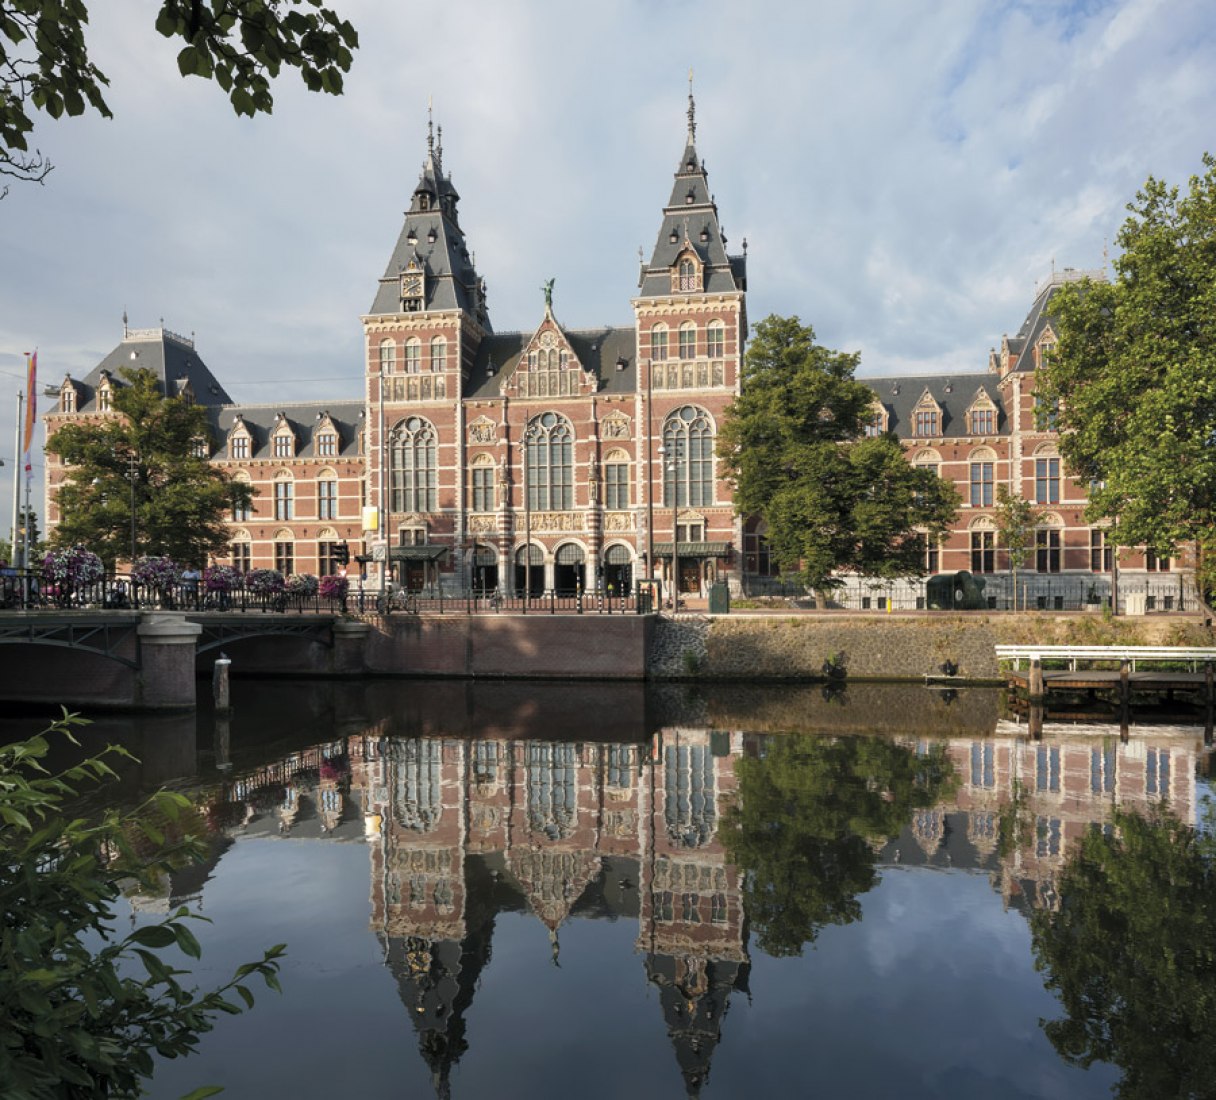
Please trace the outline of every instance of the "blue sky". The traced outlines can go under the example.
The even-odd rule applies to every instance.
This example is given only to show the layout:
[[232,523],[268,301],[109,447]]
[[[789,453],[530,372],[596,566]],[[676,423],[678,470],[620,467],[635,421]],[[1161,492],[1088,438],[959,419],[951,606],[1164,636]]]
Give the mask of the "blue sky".
[[1184,186],[1216,141],[1216,9],[1204,0],[1131,0],[1103,3],[864,0],[851,4],[669,0],[575,4],[526,0],[430,5],[331,0],[363,36],[343,98],[308,95],[292,76],[279,81],[273,117],[238,120],[212,83],[178,77],[172,46],[154,32],[155,0],[93,5],[90,41],[95,61],[111,79],[112,122],[93,116],[39,124],[34,139],[57,166],[44,187],[16,185],[0,206],[4,259],[0,280],[0,529],[9,527],[14,414],[24,351],[37,345],[44,382],[85,374],[120,340],[124,308],[133,327],[164,325],[197,338],[200,353],[238,401],[271,402],[288,390],[308,399],[361,393],[361,317],[387,262],[424,153],[428,96],[444,132],[445,163],[461,196],[461,221],[489,290],[490,313],[497,330],[530,329],[542,316],[541,282],[556,277],[555,312],[569,327],[630,323],[639,245],[649,255],[683,144],[688,68],[694,68],[699,142],[732,251],[749,241],[749,315],[798,314],[829,347],[861,351],[863,374],[984,369],[987,350],[1020,324],[1037,281],[1056,267],[1101,268],[1134,193],[1150,174]]

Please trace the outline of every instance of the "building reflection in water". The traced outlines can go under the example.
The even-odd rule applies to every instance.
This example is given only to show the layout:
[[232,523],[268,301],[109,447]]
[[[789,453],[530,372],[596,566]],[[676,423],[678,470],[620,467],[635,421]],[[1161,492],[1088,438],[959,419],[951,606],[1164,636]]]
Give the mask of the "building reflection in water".
[[[637,922],[636,949],[647,979],[656,988],[667,1032],[690,1096],[706,1083],[733,993],[748,995],[748,929],[740,874],[728,857],[719,829],[739,795],[735,764],[743,758],[763,760],[776,735],[668,726],[646,744],[391,736],[384,723],[226,778],[211,794],[207,812],[220,841],[247,834],[368,843],[371,921],[439,1097],[447,1097],[452,1070],[468,1047],[465,1019],[491,955],[497,914],[530,913],[548,930],[553,965],[560,965],[561,927],[573,919],[616,919]],[[1195,819],[1197,738],[1186,732],[1141,738],[1049,736],[1035,743],[1016,731],[996,736],[898,742],[908,754],[943,753],[953,766],[956,780],[937,804],[915,810],[896,835],[865,837],[876,866],[927,865],[986,872],[1006,904],[1025,911],[1056,906],[1055,880],[1067,856],[1088,829],[1109,827],[1115,807],[1145,808],[1166,802],[1184,822]],[[190,886],[201,891],[206,869]]]

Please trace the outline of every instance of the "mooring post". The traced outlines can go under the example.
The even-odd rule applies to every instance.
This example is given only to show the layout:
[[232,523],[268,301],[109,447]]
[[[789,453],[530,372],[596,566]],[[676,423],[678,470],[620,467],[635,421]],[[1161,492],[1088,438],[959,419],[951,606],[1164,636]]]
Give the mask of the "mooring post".
[[214,662],[213,677],[213,695],[216,711],[222,713],[231,711],[229,674],[231,662],[226,656],[222,656]]
[[1043,727],[1045,716],[1045,709],[1040,702],[1032,702],[1028,709],[1028,731],[1032,741],[1042,741]]
[[1028,678],[1027,683],[1029,700],[1041,700],[1044,696],[1044,679],[1041,658],[1037,655],[1032,655],[1029,661]]
[[1130,661],[1125,657],[1120,663],[1120,734],[1122,743],[1127,743],[1129,735],[1130,717]]

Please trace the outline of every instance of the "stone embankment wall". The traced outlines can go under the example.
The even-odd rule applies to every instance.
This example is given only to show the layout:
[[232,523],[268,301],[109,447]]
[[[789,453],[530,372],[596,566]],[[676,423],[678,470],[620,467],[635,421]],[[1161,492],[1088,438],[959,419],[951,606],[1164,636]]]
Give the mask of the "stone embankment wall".
[[971,613],[924,616],[852,615],[777,615],[685,616],[657,621],[647,672],[651,679],[693,679],[747,681],[803,680],[823,677],[825,661],[844,665],[849,679],[922,679],[926,675],[940,675],[948,662],[956,666],[959,677],[975,681],[999,681],[1000,673],[993,648],[998,644],[1159,644],[1216,645],[1216,636],[1198,620],[1166,616],[1108,620],[1094,614],[1054,615],[1039,613]]

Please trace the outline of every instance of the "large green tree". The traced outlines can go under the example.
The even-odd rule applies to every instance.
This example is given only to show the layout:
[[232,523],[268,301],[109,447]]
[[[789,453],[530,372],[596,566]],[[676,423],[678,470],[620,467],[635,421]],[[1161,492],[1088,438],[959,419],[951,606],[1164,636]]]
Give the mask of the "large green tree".
[[1017,606],[1017,580],[1018,570],[1024,567],[1035,540],[1035,527],[1039,514],[1035,506],[1019,494],[1011,493],[1006,485],[1002,484],[997,487],[996,506],[994,512],[994,520],[1000,544],[1006,551],[1012,576],[1015,610]]
[[814,331],[796,318],[769,317],[757,325],[744,362],[741,396],[728,409],[719,439],[718,455],[735,487],[735,505],[740,514],[761,516],[767,523],[770,547],[784,571],[798,574],[810,587],[827,588],[842,583],[833,573],[844,570],[886,579],[924,573],[924,538],[938,539],[955,515],[958,499],[954,487],[931,472],[908,464],[899,443],[890,433],[866,438],[862,429],[873,413],[874,391],[854,378],[860,356],[831,350],[816,343]]
[[934,746],[923,756],[886,739],[862,737],[830,738],[818,735],[784,734],[770,738],[763,758],[741,758],[736,764],[739,785],[737,801],[725,814],[718,834],[743,877],[744,907],[761,949],[773,956],[799,955],[826,925],[851,923],[862,916],[858,897],[878,883],[874,844],[898,836],[916,809],[933,806],[953,789],[954,773],[943,746]]
[[59,456],[66,466],[65,478],[56,493],[61,518],[50,540],[56,545],[82,544],[98,553],[108,565],[130,558],[133,500],[136,555],[163,554],[183,563],[202,564],[208,555],[222,552],[228,539],[224,519],[235,503],[248,504],[252,498],[250,486],[232,480],[200,453],[198,443],[210,438],[206,414],[201,407],[162,393],[156,374],[145,369],[122,370],[126,384],[114,387],[112,405],[118,416],[84,419],[64,425],[47,441],[47,450]]
[[1210,832],[1203,836],[1166,813],[1149,817],[1120,812],[1114,833],[1088,832],[1058,878],[1059,910],[1035,912],[1031,922],[1036,963],[1059,998],[1065,1016],[1044,1024],[1048,1037],[1067,1062],[1086,1067],[1096,1061],[1113,1063],[1124,1073],[1115,1093],[1124,1100],[1159,1100],[1166,1097],[1210,1097],[1216,1088],[1216,949],[1212,934],[1212,915],[1216,910],[1216,849]]
[[[296,69],[309,90],[340,94],[358,41],[354,28],[319,0],[161,0],[155,29],[179,45],[177,60],[181,75],[215,79],[238,114],[270,113],[273,105],[270,83],[285,66]],[[28,147],[36,110],[54,117],[82,115],[89,107],[111,118],[102,90],[109,80],[91,59],[86,34],[90,11],[86,0],[0,0],[0,174],[40,182],[52,168],[44,156]]]
[[1060,449],[1071,472],[1092,483],[1086,519],[1111,521],[1110,538],[1118,545],[1146,545],[1165,558],[1184,541],[1210,542],[1216,523],[1216,250],[1216,159],[1205,155],[1206,174],[1192,178],[1187,195],[1151,177],[1133,202],[1117,240],[1121,253],[1114,261],[1114,282],[1087,281],[1062,287],[1050,304],[1059,340],[1037,382],[1040,397],[1059,404]]

